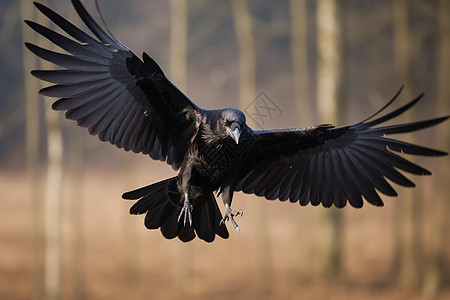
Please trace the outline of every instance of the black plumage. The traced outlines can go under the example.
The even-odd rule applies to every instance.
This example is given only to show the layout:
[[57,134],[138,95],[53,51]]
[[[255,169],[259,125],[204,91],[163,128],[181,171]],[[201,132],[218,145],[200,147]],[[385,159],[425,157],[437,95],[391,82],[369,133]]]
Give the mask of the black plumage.
[[[383,202],[378,192],[392,197],[398,194],[386,179],[402,186],[414,187],[414,183],[397,170],[419,175],[430,175],[429,171],[399,156],[396,152],[427,156],[443,156],[443,152],[389,138],[386,135],[410,132],[426,128],[444,121],[447,117],[396,125],[376,126],[395,118],[416,104],[423,95],[388,114],[375,118],[395,101],[400,92],[374,115],[356,124],[340,127],[321,125],[301,129],[253,130],[247,126],[244,113],[236,109],[205,110],[194,104],[166,78],[162,70],[153,59],[144,53],[142,61],[119,41],[96,23],[78,0],[71,0],[78,14],[97,39],[90,36],[47,7],[35,2],[39,10],[68,34],[69,38],[34,22],[25,21],[31,28],[68,53],[62,54],[29,43],[25,44],[34,54],[63,68],[49,71],[41,70],[31,71],[36,78],[56,84],[40,91],[42,95],[61,98],[53,103],[53,109],[65,111],[68,119],[75,120],[79,126],[88,128],[89,133],[128,151],[147,154],[154,159],[166,162],[179,172],[178,176],[123,194],[123,198],[137,201],[130,209],[131,214],[146,214],[145,224],[148,229],[159,229],[166,238],[178,237],[185,242],[193,239],[196,235],[208,242],[213,242],[216,234],[224,238],[230,236],[224,222],[229,219],[238,230],[234,217],[242,212],[230,210],[234,191],[241,191],[274,200],[297,202],[301,205],[316,205],[344,207],[348,201],[353,207],[363,207],[363,198],[373,205],[382,206]],[[214,191],[220,191],[227,213],[222,217],[214,196]]]

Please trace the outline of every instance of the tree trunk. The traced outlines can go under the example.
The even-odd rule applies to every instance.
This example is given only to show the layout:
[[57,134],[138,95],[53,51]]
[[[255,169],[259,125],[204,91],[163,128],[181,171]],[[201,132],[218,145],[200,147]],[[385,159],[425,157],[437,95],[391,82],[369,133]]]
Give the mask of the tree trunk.
[[[245,108],[249,106],[255,98],[256,94],[256,81],[255,77],[256,67],[255,47],[252,32],[251,18],[248,7],[248,2],[245,0],[232,0],[232,6],[234,18],[235,28],[238,43],[239,57],[240,107]],[[272,270],[270,248],[267,230],[264,206],[263,202],[259,201],[253,201],[252,210],[255,216],[255,226],[257,268],[255,277],[256,281],[256,290],[260,295],[267,294],[270,290],[272,278]],[[255,126],[249,118],[248,122],[250,127]]]
[[50,105],[47,105],[46,117],[48,157],[47,176],[45,207],[45,237],[46,241],[45,256],[45,267],[44,292],[47,299],[60,299],[60,294],[61,245],[61,217],[62,187],[62,157],[63,153],[62,144],[62,139],[59,122],[59,114],[51,110]]
[[[31,229],[33,260],[33,279],[34,287],[33,298],[37,300],[42,298],[43,258],[43,220],[42,216],[43,212],[42,203],[42,192],[40,176],[41,170],[41,166],[39,162],[39,124],[40,110],[39,97],[36,95],[39,87],[38,81],[29,74],[30,70],[36,69],[38,64],[36,56],[31,54],[23,45],[23,64],[26,110],[25,124],[26,132],[26,159],[30,185],[29,188],[30,193],[31,221]],[[21,19],[34,20],[34,8],[28,0],[20,0],[20,7]],[[22,35],[23,41],[36,42],[37,35],[22,21]]]
[[[69,136],[66,155],[69,163],[70,177],[70,195],[68,201],[70,216],[68,220],[70,227],[69,246],[70,254],[72,288],[73,299],[77,300],[86,299],[86,284],[85,280],[86,274],[84,233],[85,235],[85,202],[86,198],[84,176],[85,178],[85,168],[86,164],[85,160],[86,140],[86,136],[84,131],[72,125],[68,130],[67,135]],[[66,9],[69,19],[76,26],[80,26],[81,23],[75,10],[70,5]]]
[[256,65],[255,48],[252,31],[251,17],[249,13],[248,4],[246,0],[241,1],[237,0],[232,0],[232,4],[236,34],[237,38],[239,54],[239,79],[240,85],[239,89],[240,95],[240,104],[241,108],[247,107],[254,99],[256,95],[256,79],[255,75],[256,69]]
[[[314,114],[311,103],[309,86],[310,84],[308,75],[309,71],[308,65],[307,36],[307,22],[308,18],[307,11],[307,0],[290,0],[290,14],[291,54],[293,73],[293,77],[294,95],[298,119],[299,127],[309,126],[315,122]],[[293,233],[297,236],[292,239],[297,242],[294,246],[298,255],[296,264],[292,266],[295,270],[294,273],[300,276],[299,280],[310,279],[314,252],[312,248],[313,236],[313,232],[309,230],[304,231],[305,226],[311,226],[315,221],[315,215],[316,209],[312,210],[311,207],[302,207],[298,209],[297,223],[298,229]],[[302,239],[298,239],[299,234],[302,234]]]
[[[44,289],[44,297],[47,299],[57,299],[61,298],[60,291],[61,250],[61,214],[62,192],[62,164],[63,148],[61,131],[60,126],[60,114],[51,110],[51,101],[47,99],[45,113],[46,121],[47,143],[47,178],[45,202],[45,256]],[[38,23],[47,27],[50,27],[50,20],[41,14],[38,14]],[[37,43],[47,49],[51,49],[52,45],[48,40],[40,36]],[[54,65],[41,61],[40,69],[52,69]],[[48,5],[48,1],[43,1],[43,5]]]
[[171,15],[170,48],[170,72],[171,80],[178,86],[180,90],[185,90],[187,85],[187,46],[188,24],[188,15],[187,0],[171,0]]
[[85,148],[84,133],[77,128],[73,128],[70,131],[70,138],[68,147],[69,151],[68,151],[71,173],[71,186],[70,201],[71,244],[72,258],[71,260],[73,268],[73,281],[74,299],[86,299],[85,288],[86,283],[84,279],[86,275],[85,272],[84,247],[84,198],[84,165],[85,167],[84,152]]
[[[187,46],[188,24],[188,15],[187,0],[171,0],[171,15],[170,50],[170,73],[171,79],[178,88],[186,93],[187,85]],[[179,295],[181,296],[190,295],[191,277],[193,267],[192,263],[193,259],[193,243],[187,243],[177,247],[178,255],[176,270],[176,285]]]
[[[342,101],[341,97],[342,59],[341,25],[340,2],[336,0],[322,0],[317,2],[317,36],[319,57],[317,89],[318,111],[319,122],[338,124],[341,113]],[[342,244],[343,231],[342,220],[342,212],[334,207],[324,211],[324,212],[319,222],[324,225],[320,229],[317,244],[319,256],[319,270],[322,275],[329,279],[339,277],[341,270]]]
[[47,153],[48,157],[47,172],[47,180],[45,202],[45,238],[46,242],[45,253],[45,268],[44,289],[45,295],[47,299],[60,299],[60,280],[61,258],[61,222],[62,168],[62,142],[61,131],[59,125],[59,114],[51,110],[49,105],[46,112],[47,140]]
[[297,114],[300,118],[301,126],[310,126],[313,122],[313,111],[311,107],[309,87],[309,79],[308,75],[309,71],[308,64],[307,37],[307,15],[306,0],[290,0],[291,32],[291,53],[293,69],[294,85],[294,94],[297,110]]
[[[121,213],[122,219],[122,232],[121,245],[122,243],[121,264],[122,281],[125,289],[130,287],[131,284],[135,284],[139,279],[139,262],[137,258],[139,255],[139,237],[133,225],[134,223],[134,218],[126,211]],[[117,152],[116,155],[118,156],[117,160],[119,161],[121,173],[122,182],[124,189],[129,187],[133,181],[133,161],[131,156]]]
[[[419,203],[418,194],[411,189],[403,192],[401,201],[395,201],[395,228],[401,229],[401,232],[397,231],[394,252],[394,269],[395,273],[399,272],[401,284],[409,288],[418,287],[420,279],[419,272],[419,228],[418,224],[419,216]],[[410,28],[410,1],[406,0],[394,0],[394,46],[396,67],[400,78],[405,84],[404,96],[408,99],[412,99],[413,92],[412,91],[413,84],[411,68],[413,61],[411,51],[412,46]],[[410,122],[415,119],[413,111],[408,111],[405,115],[404,122]],[[412,133],[408,141],[413,142],[414,137]],[[395,270],[399,265],[400,269]]]
[[[447,214],[449,207],[447,198],[450,193],[450,189],[447,180],[448,176],[448,157],[441,158],[447,162],[441,161],[434,177],[435,187],[436,191],[434,205],[432,213],[433,219],[433,231],[431,250],[431,255],[428,268],[426,272],[425,280],[423,288],[423,293],[426,298],[433,299],[437,296],[442,286],[444,278],[443,275],[445,265],[444,263],[448,245],[447,237],[448,227],[448,218]],[[450,16],[450,2],[446,0],[440,0],[438,8],[439,36],[438,34],[439,42],[437,66],[438,73],[437,80],[438,78],[437,89],[438,93],[437,100],[437,113],[440,115],[450,110],[450,86],[447,81],[450,77]],[[450,149],[450,135],[448,123],[437,127],[437,149]]]

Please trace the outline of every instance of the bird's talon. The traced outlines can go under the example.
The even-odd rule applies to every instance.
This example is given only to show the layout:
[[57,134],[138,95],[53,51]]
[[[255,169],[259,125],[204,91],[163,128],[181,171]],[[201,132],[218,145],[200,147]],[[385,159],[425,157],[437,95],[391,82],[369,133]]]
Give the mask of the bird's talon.
[[225,215],[221,220],[219,223],[219,226],[221,226],[225,224],[225,221],[228,221],[229,219],[228,215],[226,213]]
[[243,215],[243,210],[241,209],[237,210],[233,210],[228,206],[230,205],[226,204],[227,211],[222,219],[219,224],[220,225],[224,224],[226,220],[227,221],[230,220],[233,226],[239,234],[239,231],[240,233],[239,227],[235,220],[234,221],[234,217]]
[[188,220],[189,221],[189,225],[192,226],[192,216],[191,214],[193,209],[193,205],[189,202],[187,195],[185,195],[185,199],[183,207],[178,217],[178,221],[179,223],[183,215],[183,223],[185,227]]

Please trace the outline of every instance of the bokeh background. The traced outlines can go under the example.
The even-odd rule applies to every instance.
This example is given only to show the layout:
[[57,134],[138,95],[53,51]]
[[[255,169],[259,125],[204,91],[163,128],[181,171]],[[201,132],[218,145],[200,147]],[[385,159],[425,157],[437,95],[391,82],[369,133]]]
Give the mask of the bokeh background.
[[[450,299],[449,235],[448,228],[449,158],[416,158],[415,162],[434,172],[432,177],[407,176],[417,184],[415,189],[398,188],[399,198],[383,197],[386,206],[378,208],[366,203],[362,209],[347,207],[341,210],[299,206],[237,193],[233,203],[235,209],[242,208],[245,216],[237,218],[241,231],[238,235],[231,227],[229,240],[218,239],[210,244],[198,240],[185,244],[176,239],[166,241],[159,232],[145,229],[142,216],[129,216],[128,210],[132,203],[120,199],[123,192],[173,176],[171,168],[142,155],[130,154],[102,142],[56,112],[49,113],[50,100],[37,97],[37,92],[43,85],[28,74],[31,69],[48,67],[24,49],[23,41],[48,46],[48,42],[38,37],[24,24],[23,19],[36,20],[53,28],[36,10],[30,0],[0,0],[0,256],[0,299],[247,299],[251,298],[288,299]],[[136,0],[101,0],[99,4],[112,33],[139,56],[144,50],[157,61],[170,79],[202,108],[237,107],[245,110],[254,128],[302,127],[318,123],[346,124],[364,119],[386,103],[404,83],[405,88],[395,108],[423,92],[426,96],[412,111],[397,121],[423,119],[450,114],[450,0],[347,1],[191,0],[152,1]],[[450,147],[448,123],[405,137],[406,140],[447,151]],[[69,1],[41,1],[77,25],[82,25]],[[94,0],[83,0],[86,7],[95,16]],[[277,113],[269,114],[263,103],[269,104]],[[257,109],[266,116],[254,116]]]

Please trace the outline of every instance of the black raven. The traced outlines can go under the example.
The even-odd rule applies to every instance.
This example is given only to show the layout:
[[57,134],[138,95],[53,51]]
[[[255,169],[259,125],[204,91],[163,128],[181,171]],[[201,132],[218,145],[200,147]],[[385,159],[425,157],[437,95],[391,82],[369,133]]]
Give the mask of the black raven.
[[[398,195],[385,178],[402,186],[413,187],[413,183],[396,169],[419,175],[430,175],[429,171],[397,155],[392,151],[427,156],[441,156],[447,153],[385,137],[387,135],[414,131],[438,124],[449,117],[444,117],[405,124],[374,127],[400,115],[418,102],[422,95],[405,105],[383,116],[375,118],[396,99],[400,91],[379,111],[361,122],[341,127],[322,125],[299,129],[253,130],[247,125],[244,113],[234,108],[211,110],[202,109],[192,102],[167,79],[158,64],[144,52],[142,61],[110,33],[105,25],[105,31],[94,21],[79,0],[72,0],[75,10],[97,39],[87,34],[44,5],[35,3],[38,9],[71,37],[66,37],[50,29],[31,21],[25,21],[34,30],[68,53],[64,54],[45,49],[30,43],[25,43],[29,50],[39,57],[63,68],[63,70],[32,70],[34,77],[57,84],[40,90],[41,95],[61,98],[52,104],[53,109],[66,111],[66,118],[77,121],[78,126],[86,127],[91,135],[97,135],[101,141],[107,141],[126,151],[147,154],[153,159],[166,162],[179,172],[178,176],[123,194],[124,199],[138,200],[130,209],[131,214],[146,214],[145,226],[150,229],[161,228],[162,235],[169,239],[176,237],[185,242],[192,240],[196,234],[205,241],[212,242],[216,234],[227,239],[229,235],[224,222],[230,220],[235,229],[239,230],[234,218],[242,212],[230,209],[234,191],[241,191],[274,200],[297,202],[301,205],[316,205],[343,207],[349,202],[353,207],[362,207],[364,198],[373,205],[382,206],[382,201],[377,191],[390,196]],[[214,196],[215,190],[221,194],[226,210],[223,219]]]

